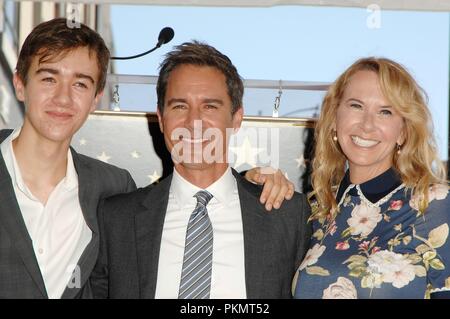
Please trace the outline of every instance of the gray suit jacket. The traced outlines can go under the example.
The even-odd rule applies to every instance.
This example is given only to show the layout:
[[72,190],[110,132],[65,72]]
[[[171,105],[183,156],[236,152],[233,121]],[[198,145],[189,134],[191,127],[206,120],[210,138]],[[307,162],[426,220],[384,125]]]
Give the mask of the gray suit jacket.
[[[48,298],[44,282],[36,259],[31,240],[22,216],[14,191],[11,179],[6,167],[3,157],[0,151],[0,298]],[[133,190],[137,187],[127,171],[77,153],[71,148],[74,164],[78,175],[79,187],[79,201],[86,222],[92,232],[92,239],[78,261],[81,277],[81,287],[66,288],[61,298],[92,297],[92,292],[90,288],[88,279],[97,259],[99,247],[99,235],[97,219],[97,205],[102,198],[116,194]],[[0,133],[0,144],[12,131],[3,129]]]
[[[108,198],[99,206],[99,219],[101,238],[99,260],[90,278],[95,298],[154,298],[157,278],[161,239],[171,182],[171,175],[153,188],[143,188],[131,193]],[[291,298],[291,284],[294,274],[306,251],[312,230],[307,222],[309,215],[309,207],[303,194],[296,193],[292,200],[284,202],[281,208],[274,212],[267,212],[259,201],[261,188],[248,182],[233,170],[237,182],[242,214],[244,239],[246,290],[248,298]]]

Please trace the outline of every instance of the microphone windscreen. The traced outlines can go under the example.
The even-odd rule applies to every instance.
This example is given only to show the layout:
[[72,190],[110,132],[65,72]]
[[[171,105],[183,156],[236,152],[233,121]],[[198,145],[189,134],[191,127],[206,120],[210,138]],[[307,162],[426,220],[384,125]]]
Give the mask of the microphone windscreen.
[[164,27],[160,32],[158,38],[158,45],[166,44],[172,40],[174,36],[174,31],[173,29],[169,27]]

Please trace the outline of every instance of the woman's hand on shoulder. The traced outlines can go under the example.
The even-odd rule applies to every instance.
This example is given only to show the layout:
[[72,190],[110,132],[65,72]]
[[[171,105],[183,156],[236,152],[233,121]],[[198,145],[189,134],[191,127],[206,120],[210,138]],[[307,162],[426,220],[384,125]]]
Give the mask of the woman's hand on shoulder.
[[263,190],[260,197],[260,202],[265,205],[266,211],[271,211],[272,208],[279,209],[283,201],[292,199],[295,189],[294,184],[288,180],[281,170],[270,167],[256,167],[246,172],[245,177],[248,181],[256,184],[263,185]]

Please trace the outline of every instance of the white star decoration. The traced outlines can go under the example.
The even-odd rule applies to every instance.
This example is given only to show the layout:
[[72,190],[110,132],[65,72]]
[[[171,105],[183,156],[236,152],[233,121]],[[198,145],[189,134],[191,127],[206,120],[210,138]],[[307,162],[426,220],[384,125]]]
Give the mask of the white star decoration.
[[246,163],[250,165],[252,167],[256,167],[257,161],[256,159],[258,154],[264,150],[263,148],[253,147],[252,146],[248,137],[246,137],[242,145],[238,147],[230,147],[229,149],[238,156],[234,164],[235,169],[236,168]]
[[102,155],[97,156],[97,159],[102,161],[106,163],[108,163],[108,161],[111,157],[112,156],[108,156],[104,151],[100,154]]
[[79,144],[83,146],[87,144],[87,140],[83,138],[82,137],[79,141]]
[[136,159],[141,157],[141,154],[139,152],[135,151],[134,150],[131,154],[132,158],[135,158]]
[[303,154],[302,154],[297,158],[295,160],[297,163],[297,168],[300,168],[302,166],[306,167],[305,160]]
[[151,182],[150,182],[151,184],[155,182],[162,177],[155,171],[157,170],[155,170],[152,175],[146,175],[150,178]]

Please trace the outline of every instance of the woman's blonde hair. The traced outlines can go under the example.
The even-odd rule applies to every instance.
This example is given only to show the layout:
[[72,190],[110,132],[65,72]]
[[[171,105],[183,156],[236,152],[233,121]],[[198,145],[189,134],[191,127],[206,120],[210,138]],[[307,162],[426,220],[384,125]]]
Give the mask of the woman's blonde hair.
[[337,142],[333,141],[334,127],[338,107],[341,101],[344,91],[352,76],[359,71],[374,71],[378,76],[382,92],[393,108],[403,117],[405,138],[400,154],[393,153],[393,166],[400,176],[406,187],[411,188],[415,194],[423,194],[420,201],[420,210],[424,212],[428,204],[428,191],[430,183],[446,183],[446,170],[438,157],[436,145],[433,135],[431,116],[426,104],[426,97],[425,93],[403,66],[389,59],[369,57],[358,60],[345,71],[330,87],[323,101],[321,113],[315,128],[315,151],[313,163],[312,184],[314,191],[309,195],[315,197],[316,203],[313,207],[312,219],[325,217],[330,213],[334,216],[337,212],[337,205],[334,192],[341,181],[345,173],[346,158]]

